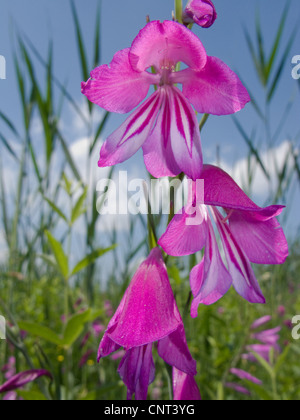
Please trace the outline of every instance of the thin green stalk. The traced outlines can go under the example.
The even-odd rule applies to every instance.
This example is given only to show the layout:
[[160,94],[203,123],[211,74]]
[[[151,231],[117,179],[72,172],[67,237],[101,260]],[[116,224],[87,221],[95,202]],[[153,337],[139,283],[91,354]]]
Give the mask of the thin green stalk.
[[183,23],[182,16],[183,9],[182,0],[175,0],[175,16],[176,20],[180,23]]

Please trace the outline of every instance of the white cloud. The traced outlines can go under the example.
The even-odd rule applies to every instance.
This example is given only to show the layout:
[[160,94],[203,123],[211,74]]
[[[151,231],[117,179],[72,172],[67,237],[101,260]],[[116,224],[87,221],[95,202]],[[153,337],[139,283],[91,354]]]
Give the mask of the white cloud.
[[[257,161],[255,157],[252,157],[250,163],[251,167],[255,168],[253,174],[253,179],[251,187],[251,192],[254,196],[258,196],[260,198],[265,198],[267,197],[271,187],[273,191],[276,186],[278,181],[278,172],[280,172],[287,161],[287,168],[290,170],[293,166],[293,159],[290,153],[291,144],[287,139],[278,146],[261,153],[260,156],[262,162],[269,174],[271,180],[268,180],[263,170]],[[242,158],[235,163],[233,167],[224,161],[221,162],[222,168],[231,175],[241,188],[247,189],[248,185],[249,172],[248,167],[248,158]]]

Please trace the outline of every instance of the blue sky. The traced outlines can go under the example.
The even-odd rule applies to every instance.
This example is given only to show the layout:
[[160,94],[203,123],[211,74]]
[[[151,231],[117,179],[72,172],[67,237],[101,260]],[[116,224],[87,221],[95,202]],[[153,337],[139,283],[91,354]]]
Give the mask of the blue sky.
[[[21,112],[13,67],[12,51],[15,45],[16,33],[26,34],[33,43],[42,56],[46,58],[49,40],[53,40],[54,48],[54,73],[61,82],[66,83],[69,91],[75,100],[82,104],[80,89],[81,76],[70,4],[68,0],[0,0],[1,9],[0,20],[0,55],[5,56],[7,64],[7,81],[0,80],[0,107],[14,122],[18,126],[22,126]],[[255,72],[245,40],[243,29],[245,26],[253,37],[255,32],[255,14],[259,9],[265,40],[265,48],[269,53],[286,2],[281,0],[215,0],[218,18],[214,26],[208,31],[194,26],[194,31],[200,38],[209,54],[220,58],[239,74],[259,102],[263,101],[263,92]],[[139,31],[145,24],[146,14],[153,20],[170,19],[174,4],[173,0],[102,0],[101,48],[101,64],[110,62],[115,52],[129,46]],[[237,171],[244,165],[247,147],[232,122],[231,117],[211,117],[202,135],[202,141],[206,163],[215,162],[216,150],[220,146],[221,161],[226,169],[235,166]],[[278,123],[286,104],[293,94],[295,101],[281,135],[273,146],[277,154],[282,154],[284,149],[282,145],[286,139],[293,139],[300,130],[299,124],[300,106],[298,84],[291,77],[291,62],[293,55],[300,55],[300,34],[298,30],[290,55],[285,64],[280,87],[276,94],[272,108],[272,124]],[[98,0],[75,0],[76,6],[84,34],[85,44],[92,57],[95,18]],[[248,105],[238,116],[239,120],[249,134],[253,129],[257,129],[257,144],[260,150],[264,151],[264,132],[252,107]],[[292,0],[281,48],[281,53],[294,28],[300,21],[299,0]],[[109,135],[125,117],[113,114],[104,134]],[[120,166],[120,170],[134,166],[140,169],[143,177],[142,156],[139,154],[127,164]],[[293,203],[292,225],[300,221],[298,209],[299,201],[299,186]],[[72,120],[67,111],[65,117],[73,143],[80,139],[81,134],[75,130],[72,134]],[[264,205],[264,191],[257,194],[258,204]],[[41,67],[37,66],[40,71],[36,77],[44,84],[44,75]]]

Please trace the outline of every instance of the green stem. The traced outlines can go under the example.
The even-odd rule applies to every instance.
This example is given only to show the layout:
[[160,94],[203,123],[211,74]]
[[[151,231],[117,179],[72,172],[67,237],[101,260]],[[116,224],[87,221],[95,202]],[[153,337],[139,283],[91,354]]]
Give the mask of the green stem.
[[182,4],[182,0],[175,0],[175,16],[176,20],[180,23],[183,23],[182,16],[183,8]]

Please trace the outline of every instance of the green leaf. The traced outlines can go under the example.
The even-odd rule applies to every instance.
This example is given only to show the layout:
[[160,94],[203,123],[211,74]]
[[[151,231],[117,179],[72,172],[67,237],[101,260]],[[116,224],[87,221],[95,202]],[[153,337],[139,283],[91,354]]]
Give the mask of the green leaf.
[[97,259],[105,254],[110,251],[115,249],[117,245],[112,245],[111,247],[104,249],[100,248],[96,250],[87,256],[76,265],[73,270],[71,274],[71,276],[75,275],[76,274],[85,268],[94,263]]
[[272,401],[273,399],[272,395],[262,386],[261,386],[250,381],[244,380],[244,381],[247,385],[247,386],[250,390],[255,392],[263,401]]
[[88,191],[87,186],[84,190],[83,194],[80,196],[72,210],[71,221],[72,226],[80,216],[86,212],[86,208],[84,206]]
[[275,374],[275,372],[273,368],[264,358],[254,351],[251,350],[251,352],[257,360],[259,363],[266,371],[270,376],[272,378],[274,378]]
[[89,77],[88,67],[86,54],[84,45],[83,40],[82,34],[76,9],[74,2],[71,0],[71,7],[75,26],[76,32],[77,41],[80,58],[81,64],[82,74],[83,80],[87,80]]
[[47,202],[54,211],[67,223],[69,223],[68,219],[67,218],[61,210],[50,200],[48,198],[44,197],[45,201],[47,201]]
[[45,231],[47,237],[55,258],[57,265],[65,279],[67,279],[69,274],[69,267],[68,258],[65,253],[61,244],[61,243],[56,240],[49,231]]
[[33,391],[17,390],[17,394],[26,401],[47,401],[47,399],[42,393],[37,391]]
[[63,345],[63,340],[53,331],[47,327],[40,325],[40,324],[22,321],[21,320],[18,324],[18,325],[20,329],[25,331],[32,335],[36,336],[43,339],[48,342],[61,346]]
[[85,323],[89,321],[91,313],[91,312],[90,308],[84,312],[79,314],[74,315],[68,322],[64,332],[63,345],[68,348],[71,347],[81,334],[83,332]]

